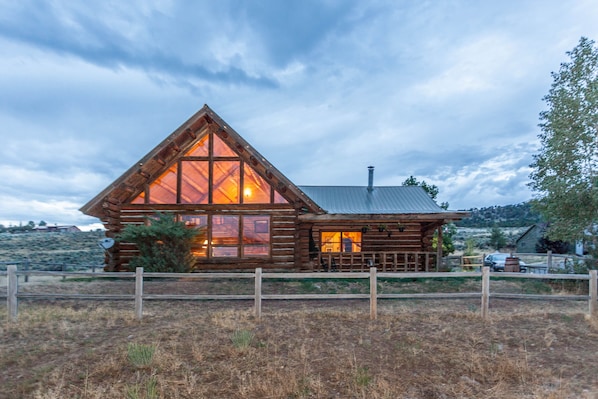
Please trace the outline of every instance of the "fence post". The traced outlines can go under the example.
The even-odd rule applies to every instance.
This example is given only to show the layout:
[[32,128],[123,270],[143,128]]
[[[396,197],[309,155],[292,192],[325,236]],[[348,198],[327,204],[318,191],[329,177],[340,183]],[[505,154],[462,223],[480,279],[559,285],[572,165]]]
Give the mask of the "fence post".
[[553,251],[549,250],[547,252],[547,274],[552,269],[553,263],[552,252]]
[[377,320],[377,267],[371,267],[370,270],[370,320]]
[[143,312],[143,267],[137,267],[135,274],[135,313],[137,320],[141,320]]
[[258,320],[261,319],[262,297],[262,268],[256,268],[255,271],[255,315]]
[[[29,271],[30,262],[28,258],[26,258],[24,264],[24,271]],[[27,274],[25,274],[24,278],[24,282],[28,282],[29,278],[29,275]]]
[[489,305],[490,281],[490,269],[487,265],[482,268],[482,287],[481,310],[481,316],[485,321],[488,317]]
[[7,268],[7,301],[8,313],[9,321],[13,322],[17,322],[18,310],[18,301],[17,297],[18,285],[17,275],[16,273],[17,269],[16,265],[8,265]]
[[590,318],[595,317],[597,308],[598,292],[598,270],[590,270],[589,275],[590,275],[589,284],[589,314]]

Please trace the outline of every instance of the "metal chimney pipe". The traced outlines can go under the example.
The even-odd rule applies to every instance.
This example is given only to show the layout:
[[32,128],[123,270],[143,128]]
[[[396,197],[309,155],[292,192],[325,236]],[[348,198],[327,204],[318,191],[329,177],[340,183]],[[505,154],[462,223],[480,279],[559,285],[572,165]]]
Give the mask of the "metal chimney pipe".
[[373,186],[374,174],[374,166],[368,166],[368,186],[367,188],[368,192],[372,192],[374,188]]

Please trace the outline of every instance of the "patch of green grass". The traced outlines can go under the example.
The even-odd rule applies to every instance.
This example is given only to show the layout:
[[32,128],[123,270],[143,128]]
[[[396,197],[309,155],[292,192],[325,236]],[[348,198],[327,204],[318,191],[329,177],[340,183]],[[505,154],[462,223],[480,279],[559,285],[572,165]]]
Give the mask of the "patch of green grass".
[[301,290],[306,293],[310,293],[319,292],[321,291],[321,283],[319,284],[311,280],[301,280],[300,283]]
[[152,362],[155,354],[156,349],[156,345],[137,344],[133,343],[129,343],[127,350],[127,357],[130,363],[137,368],[145,368],[149,366]]
[[145,383],[136,383],[135,385],[126,387],[125,398],[128,399],[158,399],[157,379],[151,375]]
[[552,294],[552,288],[545,282],[541,280],[524,280],[520,282],[520,284],[522,293],[529,294]]
[[372,383],[373,379],[373,377],[370,372],[368,367],[357,367],[357,368],[355,372],[355,383],[358,387],[363,388],[364,388],[368,386]]
[[234,347],[238,349],[243,350],[249,348],[254,338],[254,333],[248,330],[237,330],[232,333],[231,338]]

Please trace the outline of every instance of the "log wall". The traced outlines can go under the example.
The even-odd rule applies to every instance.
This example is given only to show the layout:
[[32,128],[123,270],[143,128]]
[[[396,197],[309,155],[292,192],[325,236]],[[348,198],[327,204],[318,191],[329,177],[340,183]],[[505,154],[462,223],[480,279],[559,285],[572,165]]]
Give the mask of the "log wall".
[[[394,220],[385,220],[378,223],[371,220],[352,220],[348,221],[336,220],[328,220],[324,222],[311,222],[305,221],[298,226],[298,263],[297,267],[306,270],[314,270],[320,268],[318,254],[309,250],[310,233],[317,249],[320,249],[320,233],[324,231],[362,232],[362,253],[374,253],[378,254],[387,253],[392,254],[421,253],[429,253],[434,252],[432,247],[434,233],[441,224],[415,220],[410,221]],[[386,227],[382,232],[377,227],[383,223]],[[398,222],[402,225],[400,232]],[[363,230],[368,225],[367,231]]]
[[[224,258],[210,259],[197,258],[196,267],[200,270],[223,270],[252,269],[256,267],[261,267],[267,269],[293,269],[297,263],[295,258],[297,241],[296,227],[297,223],[297,212],[292,206],[281,204],[272,204],[270,205],[252,205],[205,206],[198,210],[197,205],[130,205],[122,206],[119,212],[113,212],[110,221],[106,221],[107,235],[117,238],[119,232],[127,225],[143,224],[157,212],[165,212],[183,215],[204,215],[208,214],[217,215],[271,215],[271,250],[270,257],[242,258],[228,259]],[[111,250],[111,257],[107,270],[112,271],[118,271],[127,270],[129,261],[140,253],[135,244],[123,242],[117,242]]]

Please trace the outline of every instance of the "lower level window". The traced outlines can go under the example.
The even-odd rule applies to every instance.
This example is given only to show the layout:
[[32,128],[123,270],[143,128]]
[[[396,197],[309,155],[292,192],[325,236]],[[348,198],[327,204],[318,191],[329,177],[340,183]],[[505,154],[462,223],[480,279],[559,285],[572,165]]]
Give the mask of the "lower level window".
[[321,232],[321,252],[344,252],[348,253],[353,252],[361,252],[362,232]]
[[199,230],[194,242],[192,251],[195,256],[205,258],[234,258],[265,257],[270,256],[270,215],[182,215],[181,219],[188,226]]

